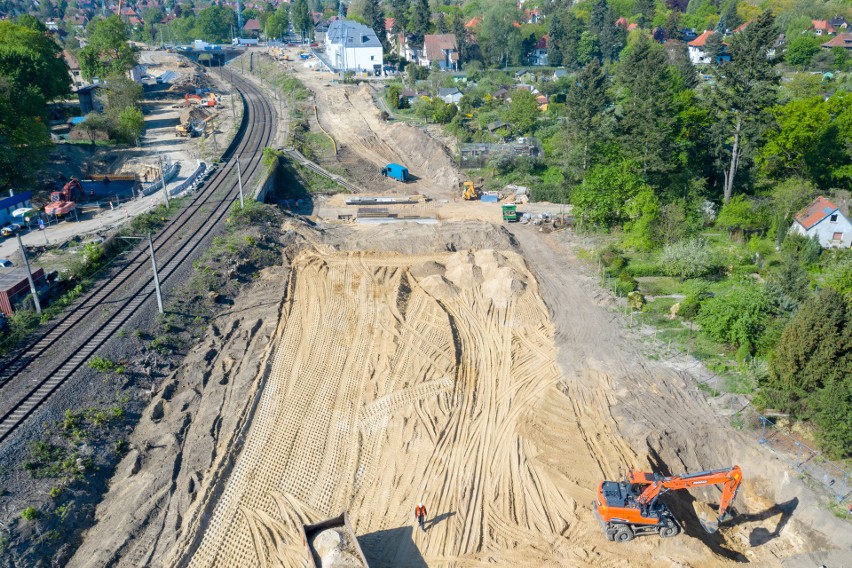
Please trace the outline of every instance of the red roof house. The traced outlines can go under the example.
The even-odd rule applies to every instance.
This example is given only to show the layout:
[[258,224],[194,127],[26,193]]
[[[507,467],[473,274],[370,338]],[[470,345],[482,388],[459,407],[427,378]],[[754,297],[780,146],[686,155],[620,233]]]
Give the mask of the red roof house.
[[794,216],[794,223],[790,229],[790,233],[796,233],[812,238],[817,238],[821,246],[825,248],[835,247],[848,248],[852,245],[852,224],[833,202],[824,197],[820,196]]

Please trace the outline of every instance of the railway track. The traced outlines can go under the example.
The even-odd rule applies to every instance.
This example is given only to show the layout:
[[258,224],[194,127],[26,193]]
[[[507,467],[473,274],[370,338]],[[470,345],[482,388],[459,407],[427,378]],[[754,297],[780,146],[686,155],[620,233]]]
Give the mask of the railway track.
[[[127,263],[115,270],[111,277],[100,283],[69,310],[53,325],[5,360],[0,368],[0,398],[5,399],[5,411],[0,418],[0,443],[4,440],[55,392],[111,337],[138,311],[153,294],[148,254],[144,247],[133,253]],[[244,182],[252,180],[261,169],[260,156],[263,149],[271,144],[274,136],[275,110],[260,90],[249,81],[233,75],[232,80],[240,92],[244,105],[243,121],[233,143],[226,150],[223,156],[226,164],[209,177],[204,188],[193,199],[156,237],[155,244],[161,283],[169,280],[221,223],[238,197],[235,157],[242,161]],[[52,347],[69,336],[78,346],[60,362],[49,365],[49,370],[32,379],[28,387],[15,394],[12,387],[26,379],[31,366]],[[89,317],[102,315],[105,305],[112,309],[96,329],[85,329],[84,323]]]

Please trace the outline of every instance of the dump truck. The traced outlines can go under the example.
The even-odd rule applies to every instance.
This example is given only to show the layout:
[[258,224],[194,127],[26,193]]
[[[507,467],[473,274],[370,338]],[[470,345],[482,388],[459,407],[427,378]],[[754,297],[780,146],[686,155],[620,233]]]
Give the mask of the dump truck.
[[339,516],[318,522],[314,524],[303,524],[301,528],[303,542],[306,548],[309,568],[320,568],[340,565],[355,568],[369,568],[368,564],[349,521],[348,514],[345,510]]
[[502,215],[503,221],[508,222],[514,222],[518,221],[517,208],[516,204],[512,203],[506,203],[502,205]]
[[409,173],[407,168],[401,165],[394,163],[390,163],[379,171],[383,176],[392,178],[402,182],[408,181],[409,177]]

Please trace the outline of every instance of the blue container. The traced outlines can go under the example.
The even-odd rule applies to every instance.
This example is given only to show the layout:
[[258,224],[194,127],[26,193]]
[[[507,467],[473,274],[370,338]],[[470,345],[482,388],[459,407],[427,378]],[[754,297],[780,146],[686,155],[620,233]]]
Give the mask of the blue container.
[[383,171],[384,175],[402,182],[406,182],[409,178],[409,174],[407,168],[399,164],[391,163],[386,166]]
[[480,197],[482,202],[493,203],[498,203],[499,200],[498,195],[494,194],[484,194]]

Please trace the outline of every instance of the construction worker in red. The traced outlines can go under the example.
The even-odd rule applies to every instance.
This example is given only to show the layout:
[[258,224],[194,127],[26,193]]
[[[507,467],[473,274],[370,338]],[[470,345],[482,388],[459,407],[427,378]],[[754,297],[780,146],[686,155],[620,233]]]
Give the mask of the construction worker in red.
[[427,513],[426,509],[422,502],[419,502],[415,509],[415,515],[421,529],[425,532],[425,520]]

